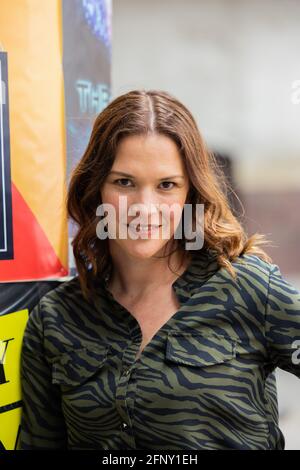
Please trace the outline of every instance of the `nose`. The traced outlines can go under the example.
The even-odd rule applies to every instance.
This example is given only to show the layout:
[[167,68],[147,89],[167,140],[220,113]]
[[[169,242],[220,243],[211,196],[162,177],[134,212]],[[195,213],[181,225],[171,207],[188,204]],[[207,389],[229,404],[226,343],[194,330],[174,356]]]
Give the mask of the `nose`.
[[128,215],[136,217],[140,216],[145,223],[157,224],[160,223],[159,200],[158,202],[157,198],[149,188],[149,190],[145,189],[139,193],[138,197],[133,201],[129,207],[128,211]]

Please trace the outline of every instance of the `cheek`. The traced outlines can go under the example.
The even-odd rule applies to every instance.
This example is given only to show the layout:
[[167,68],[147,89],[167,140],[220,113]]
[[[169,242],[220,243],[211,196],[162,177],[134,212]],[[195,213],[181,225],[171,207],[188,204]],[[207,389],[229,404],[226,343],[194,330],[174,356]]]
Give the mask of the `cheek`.
[[117,213],[118,210],[119,200],[119,196],[117,192],[118,191],[113,190],[110,185],[104,185],[104,186],[101,191],[101,197],[102,203],[109,204],[111,204],[115,209]]

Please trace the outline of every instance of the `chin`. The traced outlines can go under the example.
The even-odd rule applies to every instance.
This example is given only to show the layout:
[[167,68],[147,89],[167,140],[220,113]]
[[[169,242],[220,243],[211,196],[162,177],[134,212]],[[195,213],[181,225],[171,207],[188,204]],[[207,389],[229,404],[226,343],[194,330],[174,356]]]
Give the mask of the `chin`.
[[122,249],[130,256],[134,258],[141,259],[147,259],[152,257],[160,252],[166,243],[167,239],[164,244],[159,240],[135,240],[130,243],[130,247],[127,242],[125,247],[123,243]]

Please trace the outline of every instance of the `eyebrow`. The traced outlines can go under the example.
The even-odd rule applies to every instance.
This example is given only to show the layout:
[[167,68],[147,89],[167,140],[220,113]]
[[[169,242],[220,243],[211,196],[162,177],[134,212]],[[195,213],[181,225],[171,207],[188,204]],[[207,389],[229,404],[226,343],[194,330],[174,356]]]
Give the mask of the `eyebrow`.
[[[127,173],[122,172],[118,171],[112,171],[108,174],[112,174],[112,173],[124,176],[131,178],[135,178],[134,176]],[[171,176],[165,177],[160,179],[160,181],[169,179],[180,178],[184,179],[184,176],[180,175],[173,175]]]

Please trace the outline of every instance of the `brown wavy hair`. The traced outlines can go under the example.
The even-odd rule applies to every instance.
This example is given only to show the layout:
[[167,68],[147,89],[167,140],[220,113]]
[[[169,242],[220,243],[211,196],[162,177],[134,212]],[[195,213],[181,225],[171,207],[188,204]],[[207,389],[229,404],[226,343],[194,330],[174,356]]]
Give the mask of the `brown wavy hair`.
[[[115,157],[118,144],[123,137],[134,135],[144,135],[152,133],[164,134],[175,142],[183,159],[189,177],[190,187],[186,202],[192,205],[193,220],[195,216],[195,204],[204,204],[204,244],[200,251],[206,250],[215,253],[218,266],[226,268],[235,279],[236,273],[231,263],[243,254],[254,254],[268,262],[273,261],[259,245],[270,243],[262,234],[256,233],[249,238],[241,224],[230,207],[227,195],[229,191],[235,194],[220,167],[213,153],[208,150],[190,111],[172,95],[164,91],[156,90],[133,90],[114,99],[95,119],[90,139],[84,154],[72,173],[67,196],[67,214],[78,224],[78,230],[72,242],[74,257],[82,291],[87,300],[93,293],[94,279],[101,279],[104,274],[112,265],[107,239],[101,241],[96,234],[96,226],[100,219],[96,215],[96,207],[102,203],[100,189],[112,167]],[[182,239],[170,241],[175,244],[175,250],[181,250],[187,254],[184,247],[186,240],[183,233]]]

